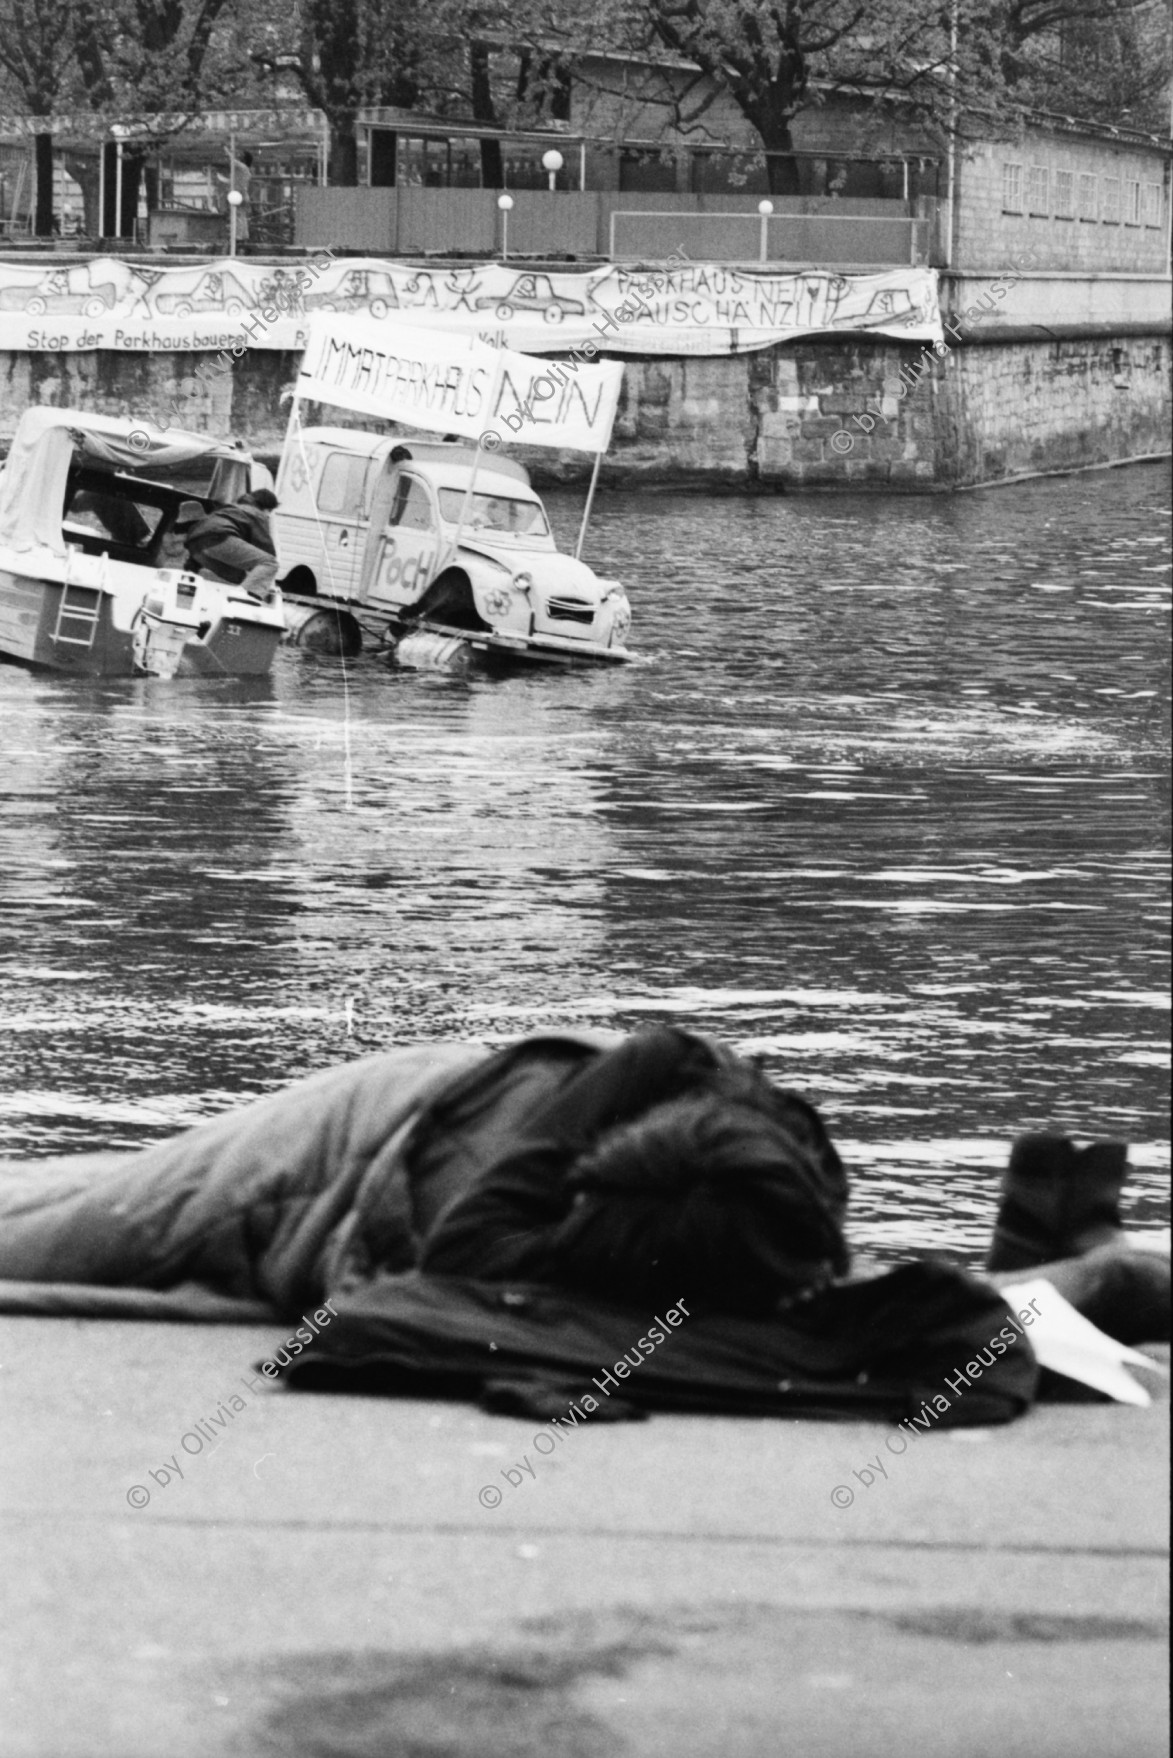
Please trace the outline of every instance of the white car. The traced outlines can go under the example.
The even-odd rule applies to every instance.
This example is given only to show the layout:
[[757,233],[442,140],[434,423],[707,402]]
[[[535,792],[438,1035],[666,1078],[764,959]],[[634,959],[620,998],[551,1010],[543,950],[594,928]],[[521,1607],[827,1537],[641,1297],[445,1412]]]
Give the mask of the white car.
[[631,657],[624,645],[632,621],[626,592],[618,580],[600,578],[584,562],[558,551],[542,503],[520,463],[484,452],[474,474],[475,450],[464,442],[403,440],[346,429],[321,427],[293,433],[281,461],[273,526],[280,582],[287,599],[312,609],[324,600],[347,606],[351,623],[343,639],[352,650],[362,640],[358,630],[395,639],[420,629],[461,636],[471,649],[549,661],[620,661]]

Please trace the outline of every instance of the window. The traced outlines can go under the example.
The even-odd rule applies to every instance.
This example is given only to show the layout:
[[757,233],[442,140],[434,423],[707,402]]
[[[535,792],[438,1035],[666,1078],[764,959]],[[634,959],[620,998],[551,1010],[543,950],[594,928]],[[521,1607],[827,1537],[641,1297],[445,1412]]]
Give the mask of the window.
[[1056,171],[1054,179],[1054,212],[1056,218],[1067,219],[1074,219],[1074,174],[1069,171]]
[[[542,507],[537,502],[475,492],[470,498],[464,522],[466,528],[487,530],[502,534],[544,537],[550,535]],[[460,520],[466,497],[463,489],[440,489],[440,505],[442,518],[449,524],[457,524]]]
[[362,509],[362,497],[368,459],[336,453],[328,457],[318,485],[318,507],[321,512],[356,518],[360,516]]
[[658,192],[675,192],[677,180],[675,157],[667,150],[621,147],[619,153],[619,187],[621,191]]
[[1028,209],[1032,215],[1049,217],[1050,212],[1049,191],[1049,169],[1045,166],[1033,165],[1029,168],[1028,187]]
[[1121,204],[1121,179],[1113,177],[1105,177],[1103,181],[1101,218],[1104,224],[1119,224]]
[[419,481],[409,476],[404,476],[400,480],[387,524],[420,530],[431,530],[433,523],[431,506],[425,489]]
[[1162,186],[1154,182],[1149,182],[1144,185],[1144,223],[1146,227],[1160,227],[1162,220]]
[[1021,213],[1023,208],[1022,194],[1023,190],[1022,164],[1010,162],[1003,162],[1003,212]]
[[1125,205],[1124,210],[1124,217],[1126,225],[1137,226],[1141,225],[1141,186],[1139,180],[1129,179],[1124,184]]
[[1079,177],[1079,211],[1081,220],[1094,223],[1098,218],[1098,180],[1095,174],[1082,173]]

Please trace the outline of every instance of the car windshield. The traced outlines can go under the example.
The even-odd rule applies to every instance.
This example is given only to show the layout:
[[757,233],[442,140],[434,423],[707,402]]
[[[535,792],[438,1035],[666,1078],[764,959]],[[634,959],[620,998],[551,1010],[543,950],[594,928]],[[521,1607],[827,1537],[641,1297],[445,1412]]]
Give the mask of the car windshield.
[[547,537],[549,529],[541,504],[536,501],[476,493],[472,495],[465,511],[466,492],[460,489],[448,488],[439,491],[441,515],[446,522],[455,525],[463,519],[464,529],[491,531],[504,534],[529,537]]

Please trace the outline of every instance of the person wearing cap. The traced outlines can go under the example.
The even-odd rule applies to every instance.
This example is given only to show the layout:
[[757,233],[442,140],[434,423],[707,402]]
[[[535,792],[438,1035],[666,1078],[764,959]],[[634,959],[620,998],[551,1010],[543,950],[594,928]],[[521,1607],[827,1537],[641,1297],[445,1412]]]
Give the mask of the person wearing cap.
[[[274,584],[277,568],[275,549],[270,529],[270,514],[278,503],[272,491],[264,488],[244,493],[235,504],[223,506],[195,521],[186,532],[188,566],[206,577],[225,584],[238,585],[257,597],[264,597]],[[179,525],[185,524],[182,508]]]

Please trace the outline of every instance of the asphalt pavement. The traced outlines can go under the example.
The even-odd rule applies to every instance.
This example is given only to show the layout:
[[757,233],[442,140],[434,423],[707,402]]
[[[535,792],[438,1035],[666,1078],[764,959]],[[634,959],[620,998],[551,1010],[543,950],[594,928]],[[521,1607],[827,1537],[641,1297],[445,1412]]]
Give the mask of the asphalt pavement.
[[0,1592],[5,1602],[0,1708],[2,1758],[788,1758],[1149,1758],[1166,1752],[1167,1400],[1158,1375],[1142,1374],[1159,1401],[1147,1410],[1100,1403],[1044,1405],[1008,1428],[933,1433],[895,1454],[883,1425],[673,1416],[574,1431],[549,1456],[530,1422],[487,1415],[468,1405],[288,1393],[259,1379],[253,1365],[283,1338],[278,1328],[10,1318],[0,1319]]

